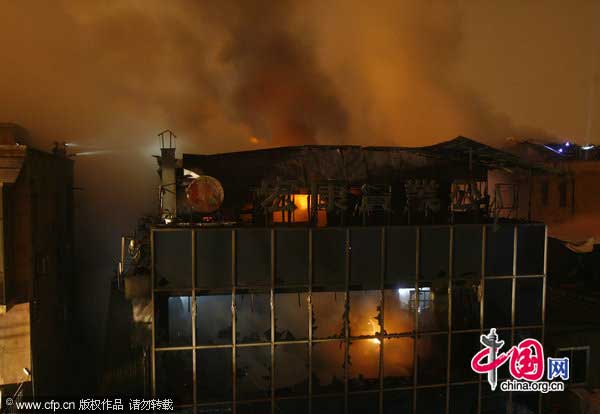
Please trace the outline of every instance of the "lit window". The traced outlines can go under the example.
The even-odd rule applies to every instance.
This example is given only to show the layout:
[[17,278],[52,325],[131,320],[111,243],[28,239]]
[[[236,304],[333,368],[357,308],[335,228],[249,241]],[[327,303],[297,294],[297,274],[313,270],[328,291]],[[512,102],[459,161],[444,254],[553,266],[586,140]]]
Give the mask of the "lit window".
[[277,211],[273,212],[273,223],[292,222],[308,222],[309,212],[308,206],[309,204],[308,199],[309,195],[305,194],[293,194],[291,200],[295,207],[294,211]]
[[[420,312],[425,309],[429,309],[431,306],[434,299],[434,294],[429,287],[424,287],[419,289],[418,306],[418,311]],[[397,290],[401,302],[404,303],[409,304],[411,310],[417,309],[416,292],[414,288],[401,288]]]

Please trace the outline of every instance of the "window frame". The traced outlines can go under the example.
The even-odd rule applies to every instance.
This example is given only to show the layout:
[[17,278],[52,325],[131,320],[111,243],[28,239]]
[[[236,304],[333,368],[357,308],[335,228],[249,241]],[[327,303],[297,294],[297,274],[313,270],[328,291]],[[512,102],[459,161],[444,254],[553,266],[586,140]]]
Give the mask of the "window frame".
[[[556,357],[559,357],[561,352],[569,352],[569,380],[565,382],[572,387],[578,387],[587,386],[589,382],[590,370],[590,360],[591,348],[588,344],[584,346],[558,347],[555,353]],[[572,365],[573,355],[574,351],[585,351],[586,353],[585,374],[585,378],[584,382],[572,382]]]

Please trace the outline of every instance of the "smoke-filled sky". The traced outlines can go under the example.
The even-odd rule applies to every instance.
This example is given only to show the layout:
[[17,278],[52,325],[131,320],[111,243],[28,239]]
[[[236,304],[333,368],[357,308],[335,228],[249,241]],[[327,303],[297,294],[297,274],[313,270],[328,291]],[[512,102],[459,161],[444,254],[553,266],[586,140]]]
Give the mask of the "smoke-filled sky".
[[[598,70],[600,37],[600,1],[442,1],[424,0],[338,1],[290,0],[268,1],[205,0],[31,1],[4,1],[0,5],[0,49],[3,57],[0,72],[0,120],[18,122],[31,131],[33,145],[47,149],[55,139],[81,144],[79,151],[108,150],[115,151],[77,158],[78,184],[82,186],[80,219],[89,224],[111,213],[114,225],[85,229],[83,240],[108,240],[130,227],[136,214],[155,208],[156,196],[154,165],[149,155],[158,151],[156,133],[167,127],[177,132],[181,151],[209,153],[287,144],[326,143],[425,145],[463,135],[498,145],[508,136],[565,137],[582,143],[586,140],[590,90],[594,73]],[[594,143],[600,131],[600,116],[591,129]],[[600,85],[594,101],[596,114],[600,108]]]

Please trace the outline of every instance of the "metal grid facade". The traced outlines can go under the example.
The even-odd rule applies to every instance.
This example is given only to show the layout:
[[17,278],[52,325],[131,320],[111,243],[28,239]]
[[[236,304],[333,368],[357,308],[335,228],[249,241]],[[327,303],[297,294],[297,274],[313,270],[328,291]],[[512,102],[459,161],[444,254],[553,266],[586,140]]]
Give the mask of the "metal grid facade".
[[[494,327],[509,346],[528,336],[543,341],[545,312],[547,231],[544,225],[530,224],[481,225],[301,228],[155,228],[152,232],[152,305],[154,316],[152,326],[152,383],[154,396],[175,397],[177,406],[184,412],[285,413],[475,413],[518,412],[517,407],[526,407],[532,412],[542,412],[539,394],[491,392],[485,379],[470,371],[469,359],[479,350],[479,336]],[[183,308],[184,319],[176,320],[169,313],[171,299]],[[288,318],[295,318],[294,333],[277,328]],[[205,328],[215,318],[227,319],[227,325]],[[243,336],[250,312],[255,332]],[[330,315],[339,315],[339,325],[329,330]],[[290,311],[290,297],[297,297],[297,310]],[[337,371],[330,384],[322,385],[322,378],[331,378],[330,371]],[[291,349],[298,358],[279,358]],[[499,370],[499,379],[508,378],[508,371]],[[218,304],[210,309],[203,306],[210,302]],[[291,371],[297,378],[285,380]]]

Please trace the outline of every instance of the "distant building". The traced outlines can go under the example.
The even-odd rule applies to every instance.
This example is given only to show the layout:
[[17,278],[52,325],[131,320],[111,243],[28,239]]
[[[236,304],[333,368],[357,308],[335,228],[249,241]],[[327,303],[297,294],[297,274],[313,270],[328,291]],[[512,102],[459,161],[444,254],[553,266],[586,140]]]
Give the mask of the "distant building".
[[521,200],[518,217],[546,221],[549,230],[547,275],[548,279],[548,311],[546,335],[547,352],[554,356],[569,357],[573,373],[570,380],[570,393],[548,395],[546,399],[549,412],[557,414],[568,413],[591,413],[600,388],[600,336],[599,332],[600,320],[600,194],[597,187],[600,182],[600,148],[591,145],[580,146],[570,142],[557,143],[525,141],[512,143],[508,150],[528,161],[544,165],[547,170],[545,174],[518,173],[509,175],[500,173],[495,174],[494,179],[515,183],[518,187]]
[[70,320],[70,308],[68,299],[72,281],[73,234],[73,162],[63,155],[46,153],[27,146],[28,136],[24,129],[15,124],[0,124],[0,382],[0,388],[5,398],[18,390],[37,395],[61,395],[61,378],[66,369],[67,353],[66,339]]
[[511,179],[520,184],[520,200],[519,217],[546,222],[550,227],[550,234],[564,240],[582,241],[592,237],[600,241],[600,191],[596,191],[600,178],[600,148],[593,146],[580,146],[570,142],[556,143],[544,143],[531,141],[514,142],[506,149],[527,161],[546,166],[548,174],[537,174],[530,177],[526,174],[513,174],[503,179]]

